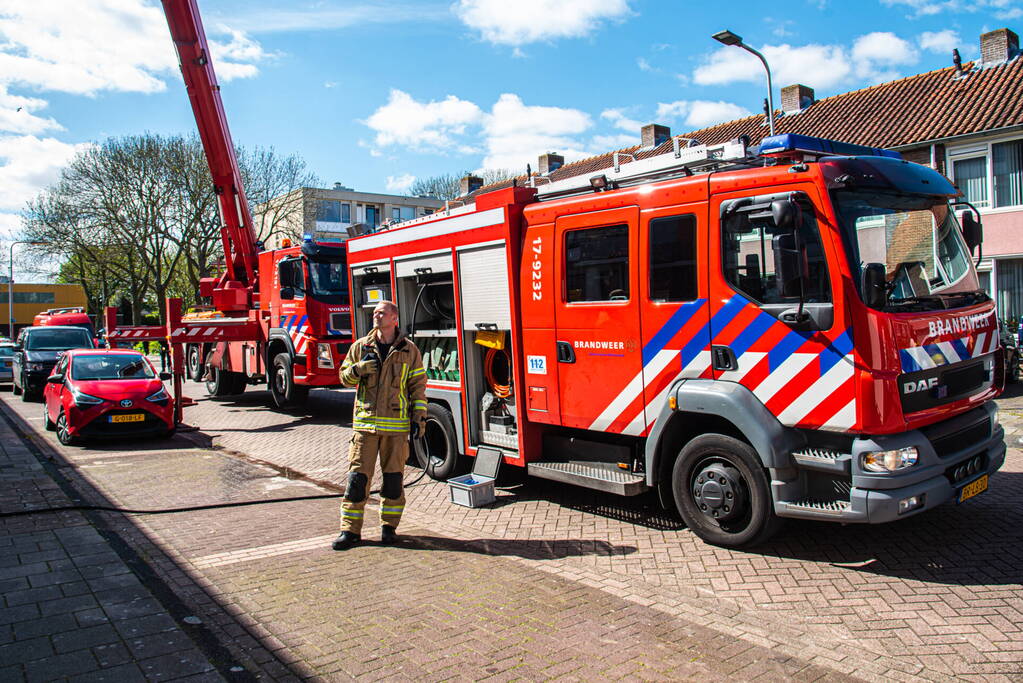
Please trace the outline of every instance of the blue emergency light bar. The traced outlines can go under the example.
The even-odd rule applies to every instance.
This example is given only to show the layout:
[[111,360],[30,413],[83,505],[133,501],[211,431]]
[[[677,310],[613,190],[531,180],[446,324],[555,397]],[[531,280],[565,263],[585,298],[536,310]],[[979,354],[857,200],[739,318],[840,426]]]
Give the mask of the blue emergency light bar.
[[807,153],[822,156],[831,155],[854,156],[877,156],[902,159],[901,153],[891,150],[859,145],[799,134],[782,134],[764,138],[759,149],[759,155],[778,155],[793,152]]

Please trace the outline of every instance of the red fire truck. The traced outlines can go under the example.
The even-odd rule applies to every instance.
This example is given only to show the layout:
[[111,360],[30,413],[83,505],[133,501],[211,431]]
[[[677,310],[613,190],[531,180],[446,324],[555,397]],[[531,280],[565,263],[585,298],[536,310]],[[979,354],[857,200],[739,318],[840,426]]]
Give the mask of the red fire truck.
[[79,306],[77,307],[66,307],[49,309],[35,315],[33,322],[33,326],[55,325],[82,327],[89,330],[90,334],[94,334],[92,322],[88,315],[85,311],[84,307]]
[[901,519],[953,500],[964,501],[988,488],[988,477],[1004,463],[1005,446],[993,399],[1003,387],[1004,371],[993,302],[980,288],[971,255],[981,244],[981,229],[975,211],[952,212],[958,191],[937,171],[903,161],[897,153],[803,136],[783,134],[750,149],[744,139],[717,146],[683,146],[584,176],[481,193],[472,203],[347,241],[356,335],[369,332],[371,304],[383,297],[396,300],[404,326],[422,350],[429,379],[427,448],[417,448],[421,462],[438,480],[455,474],[459,455],[496,447],[507,464],[525,467],[531,475],[624,495],[655,489],[701,539],[724,546],[749,546],[770,536],[784,517],[876,524]]
[[[216,397],[240,393],[250,384],[266,383],[278,408],[291,407],[303,403],[311,387],[338,386],[337,368],[352,340],[343,236],[316,234],[305,235],[301,245],[264,251],[255,233],[206,40],[195,0],[163,0],[163,5],[212,177],[221,218],[225,271],[220,277],[201,280],[199,293],[212,301],[213,312],[181,316],[180,301],[169,301],[166,326],[116,327],[115,309],[107,309],[107,339],[110,344],[148,340],[171,341],[179,357],[183,344],[189,373],[195,381],[205,378],[208,392]],[[181,358],[177,357],[173,367],[182,368]]]

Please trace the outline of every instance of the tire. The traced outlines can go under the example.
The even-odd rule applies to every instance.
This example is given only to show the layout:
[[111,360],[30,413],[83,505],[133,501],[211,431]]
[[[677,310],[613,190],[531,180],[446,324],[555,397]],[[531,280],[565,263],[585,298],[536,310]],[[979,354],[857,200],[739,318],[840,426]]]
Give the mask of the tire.
[[18,384],[18,383],[14,381],[12,376],[12,387],[11,389],[13,394],[17,396],[22,394],[22,388]]
[[166,429],[161,435],[160,434],[161,438],[170,439],[174,437],[176,433],[176,427]]
[[303,406],[308,399],[309,387],[295,384],[291,358],[289,353],[283,352],[276,355],[273,360],[273,369],[269,379],[269,385],[274,404],[279,409],[288,409]]
[[60,443],[66,446],[72,446],[78,443],[78,438],[70,435],[67,428],[67,424],[65,412],[61,409],[55,425],[57,436]]
[[189,379],[198,382],[202,380],[204,372],[202,353],[202,349],[201,345],[193,344],[188,347],[188,351],[186,359],[186,374]]
[[754,546],[767,540],[781,528],[782,520],[775,516],[767,476],[755,450],[748,444],[735,438],[718,434],[708,434],[694,438],[679,453],[672,472],[672,488],[678,510],[688,527],[705,542],[723,547],[734,548]]
[[21,400],[24,402],[30,402],[34,401],[35,397],[35,393],[29,390],[28,386],[23,377],[22,380]]
[[1013,354],[1011,359],[1009,359],[1010,368],[1008,374],[1008,381],[1011,383],[1018,383],[1020,379],[1020,359],[1018,354]]
[[44,426],[47,431],[56,431],[56,424],[50,419],[47,407],[44,404]]
[[210,396],[217,397],[221,397],[243,393],[246,386],[246,380],[244,374],[227,371],[222,371],[220,368],[212,367],[210,369],[211,379],[205,382],[207,391]]
[[426,432],[423,439],[413,439],[413,448],[417,462],[432,479],[443,481],[455,476],[460,456],[458,448],[454,421],[451,412],[439,404],[429,403],[427,407]]

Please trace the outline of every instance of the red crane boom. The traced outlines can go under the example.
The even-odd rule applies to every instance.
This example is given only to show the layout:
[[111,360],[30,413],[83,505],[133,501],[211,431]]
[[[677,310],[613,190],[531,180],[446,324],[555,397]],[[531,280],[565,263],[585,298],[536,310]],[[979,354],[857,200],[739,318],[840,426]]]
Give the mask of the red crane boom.
[[257,241],[230,133],[199,13],[195,0],[162,0],[171,35],[177,52],[182,73],[214,184],[222,225],[221,229],[226,269],[222,277],[204,279],[200,289],[202,296],[211,296],[215,307],[226,312],[246,311],[254,302],[254,294],[258,288],[256,274],[258,259]]

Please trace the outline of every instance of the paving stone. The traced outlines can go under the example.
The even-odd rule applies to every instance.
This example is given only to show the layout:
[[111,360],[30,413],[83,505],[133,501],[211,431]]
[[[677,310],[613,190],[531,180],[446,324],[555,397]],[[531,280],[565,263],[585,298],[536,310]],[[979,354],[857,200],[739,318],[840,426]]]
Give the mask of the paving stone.
[[55,586],[47,586],[47,587],[9,591],[3,594],[4,600],[9,607],[30,603],[34,603],[64,597],[60,588]]
[[87,594],[47,601],[39,604],[39,611],[44,616],[49,616],[57,614],[71,613],[98,606],[98,604],[92,595]]
[[147,680],[136,663],[130,662],[121,665],[74,676],[69,679],[70,683],[143,683]]
[[92,647],[100,645],[116,643],[122,639],[114,628],[108,624],[104,624],[87,628],[82,628],[69,632],[56,635],[51,639],[56,652],[68,652]]
[[60,614],[17,623],[13,625],[14,636],[19,640],[41,636],[58,634],[77,629],[79,625],[72,614]]
[[31,683],[37,681],[48,681],[96,671],[98,667],[97,663],[90,650],[84,650],[51,656],[46,659],[26,663],[26,681]]
[[20,640],[0,647],[0,662],[6,664],[23,663],[28,662],[52,655],[53,649],[47,637],[38,637],[25,640]]
[[192,651],[169,654],[139,661],[138,664],[149,681],[161,681],[178,679],[185,676],[209,672],[213,671],[213,667],[197,651]]
[[126,638],[138,638],[153,634],[178,629],[177,623],[167,614],[155,614],[139,617],[115,620],[112,625]]

